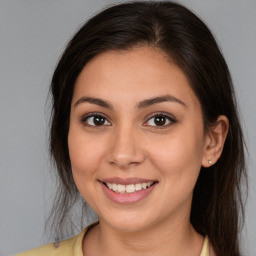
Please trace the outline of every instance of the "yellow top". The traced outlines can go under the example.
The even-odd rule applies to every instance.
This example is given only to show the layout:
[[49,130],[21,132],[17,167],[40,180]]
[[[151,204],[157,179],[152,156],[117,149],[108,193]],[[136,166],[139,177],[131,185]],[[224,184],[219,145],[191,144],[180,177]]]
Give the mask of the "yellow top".
[[[53,243],[47,244],[31,250],[23,252],[23,253],[16,254],[16,256],[83,256],[82,247],[82,241],[84,236],[88,230],[91,226],[90,226],[86,228],[81,232],[81,233],[69,239],[62,241],[63,242]],[[210,256],[210,248],[209,243],[207,235],[204,240],[204,242],[200,256]]]

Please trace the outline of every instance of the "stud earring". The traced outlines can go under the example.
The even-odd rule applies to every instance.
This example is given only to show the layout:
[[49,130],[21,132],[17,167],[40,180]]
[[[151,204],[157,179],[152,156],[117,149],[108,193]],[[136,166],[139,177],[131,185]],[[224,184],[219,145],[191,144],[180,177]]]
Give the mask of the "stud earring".
[[210,160],[208,161],[211,166],[212,162],[212,161]]

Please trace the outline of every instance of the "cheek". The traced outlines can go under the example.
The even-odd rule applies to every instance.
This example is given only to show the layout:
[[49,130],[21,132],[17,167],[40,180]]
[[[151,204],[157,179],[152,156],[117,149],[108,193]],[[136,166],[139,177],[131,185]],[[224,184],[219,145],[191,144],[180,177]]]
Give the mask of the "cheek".
[[151,159],[153,163],[161,172],[164,180],[168,183],[175,184],[175,186],[180,186],[184,188],[189,185],[190,187],[194,185],[197,179],[200,170],[203,153],[203,142],[202,137],[195,133],[183,131],[176,134],[172,134],[168,140],[160,140],[155,143],[155,147],[151,151]]
[[97,171],[99,167],[102,160],[103,152],[103,147],[98,145],[98,141],[87,136],[85,137],[83,133],[71,129],[68,138],[69,152],[71,164],[72,172],[75,183],[78,190],[85,200],[93,209],[97,210],[97,207],[95,207],[95,200],[94,196],[98,193],[96,184],[97,182]]
[[178,137],[178,133],[173,140],[171,139],[166,142],[158,143],[154,153],[151,158],[153,165],[154,163],[155,168],[159,170],[161,174],[162,189],[161,194],[166,196],[161,197],[158,199],[160,206],[161,204],[164,208],[168,207],[167,214],[170,214],[170,210],[188,208],[191,202],[195,185],[200,171],[202,154],[201,147],[196,139],[191,137],[189,138],[183,135]]
[[96,140],[87,136],[85,136],[77,131],[71,129],[68,138],[69,152],[71,164],[73,175],[76,183],[79,185],[79,183],[84,183],[85,179],[89,180],[88,177],[92,177],[95,173],[99,166],[103,155],[103,147],[98,144]]

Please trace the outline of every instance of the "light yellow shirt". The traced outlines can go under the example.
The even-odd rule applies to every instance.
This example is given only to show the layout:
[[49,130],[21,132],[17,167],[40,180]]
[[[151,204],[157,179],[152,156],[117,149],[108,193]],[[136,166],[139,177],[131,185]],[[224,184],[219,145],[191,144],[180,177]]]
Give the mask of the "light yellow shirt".
[[[17,254],[16,256],[83,256],[82,248],[82,244],[83,238],[86,233],[91,226],[90,226],[86,228],[81,232],[81,233],[67,240],[61,241],[63,242],[53,243],[47,244],[37,248]],[[200,256],[210,256],[210,248],[209,243],[207,235],[204,240],[204,242]]]

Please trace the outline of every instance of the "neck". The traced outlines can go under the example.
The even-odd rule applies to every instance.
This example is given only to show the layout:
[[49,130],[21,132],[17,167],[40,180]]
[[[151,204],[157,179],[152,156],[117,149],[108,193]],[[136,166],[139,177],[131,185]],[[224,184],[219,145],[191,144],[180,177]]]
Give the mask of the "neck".
[[166,255],[170,256],[179,255],[192,255],[199,256],[203,243],[203,238],[194,230],[187,217],[186,220],[182,219],[174,224],[164,221],[161,223],[157,223],[157,225],[153,225],[146,229],[132,232],[128,232],[123,230],[117,230],[106,223],[103,220],[88,233],[84,242],[84,255],[96,255],[115,256],[120,255],[127,256],[133,255],[140,256],[149,255],[153,256]]

